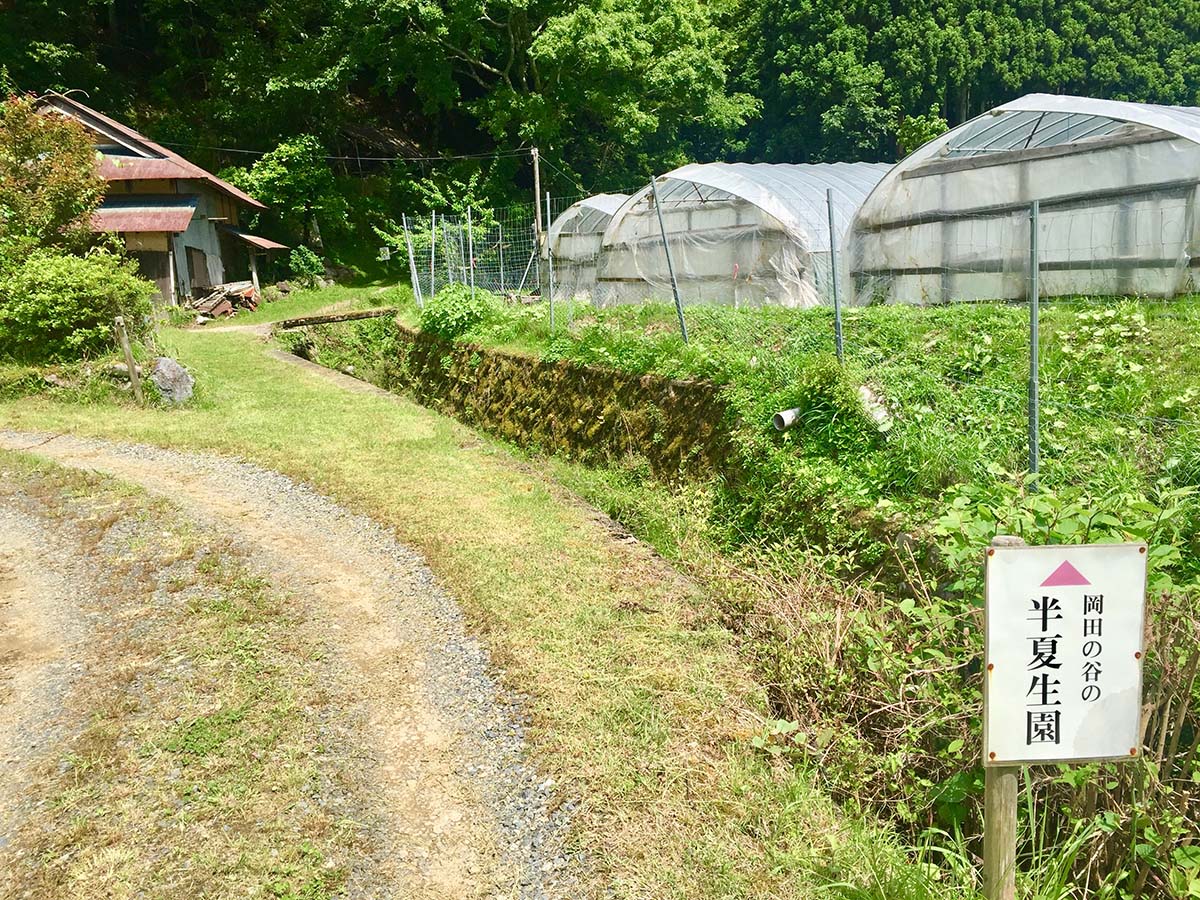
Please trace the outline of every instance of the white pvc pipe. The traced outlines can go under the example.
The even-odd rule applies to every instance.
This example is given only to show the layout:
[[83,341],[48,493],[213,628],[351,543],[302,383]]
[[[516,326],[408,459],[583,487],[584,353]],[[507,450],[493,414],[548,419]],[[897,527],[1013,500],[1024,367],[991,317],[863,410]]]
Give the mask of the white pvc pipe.
[[774,428],[778,431],[783,431],[795,424],[801,411],[798,407],[777,412],[773,417],[773,422]]

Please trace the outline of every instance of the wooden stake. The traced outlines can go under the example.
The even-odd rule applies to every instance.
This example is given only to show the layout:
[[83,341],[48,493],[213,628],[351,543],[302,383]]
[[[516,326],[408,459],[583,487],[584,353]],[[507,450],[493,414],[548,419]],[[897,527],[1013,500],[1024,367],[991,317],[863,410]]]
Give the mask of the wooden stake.
[[[1016,844],[1019,766],[990,766],[985,763],[984,832],[983,851],[983,893],[987,900],[1015,900]],[[992,546],[1019,546],[1025,543],[1020,537],[998,534],[991,542]],[[984,715],[986,720],[987,687],[985,682],[985,706]],[[986,670],[986,648],[984,680],[990,677]]]
[[983,876],[984,896],[989,900],[1015,900],[1015,864],[1019,766],[991,766],[985,768],[985,810],[983,858]]
[[127,333],[123,317],[119,316],[115,318],[115,328],[127,367],[134,398],[139,405],[144,405],[144,399],[140,380]]

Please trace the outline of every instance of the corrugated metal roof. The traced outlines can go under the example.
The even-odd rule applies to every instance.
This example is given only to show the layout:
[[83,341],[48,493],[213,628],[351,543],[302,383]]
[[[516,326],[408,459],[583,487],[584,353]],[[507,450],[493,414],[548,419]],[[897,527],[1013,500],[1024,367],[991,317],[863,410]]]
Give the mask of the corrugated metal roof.
[[114,156],[105,154],[100,159],[99,172],[107,181],[134,180],[185,179],[195,177],[171,160],[125,156]]
[[86,126],[111,138],[148,159],[157,158],[175,163],[185,174],[167,177],[182,177],[204,181],[231,197],[255,209],[266,209],[265,205],[226,181],[190,162],[178,154],[154,142],[127,126],[71,98],[51,91],[43,98],[42,102],[80,121]]
[[[659,198],[664,205],[675,200],[727,200],[735,196],[763,209],[790,231],[806,235],[810,247],[826,247],[830,244],[826,190],[832,189],[836,225],[844,232],[860,204],[892,167],[884,163],[838,163],[813,164],[721,163],[689,164],[667,173],[658,179]],[[604,240],[606,244],[613,238],[622,215],[651,193],[648,186],[628,199],[609,224]]]
[[91,224],[94,231],[129,233],[155,232],[181,233],[187,229],[197,205],[197,197],[181,196],[157,197],[150,195],[131,195],[127,197],[107,198],[93,214]]
[[285,250],[290,248],[286,245],[282,244],[269,239],[254,235],[233,226],[226,225],[222,225],[221,229],[246,243],[263,250]]

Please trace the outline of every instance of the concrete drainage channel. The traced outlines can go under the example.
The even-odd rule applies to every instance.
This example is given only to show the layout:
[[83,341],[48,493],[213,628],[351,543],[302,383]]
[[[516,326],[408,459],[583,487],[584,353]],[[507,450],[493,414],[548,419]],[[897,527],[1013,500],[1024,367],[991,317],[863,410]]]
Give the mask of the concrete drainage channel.
[[[220,457],[70,437],[0,431],[0,448],[29,451],[67,466],[110,475],[171,499],[194,521],[233,532],[250,551],[250,563],[279,587],[291,591],[328,635],[338,681],[366,724],[361,738],[381,777],[374,789],[386,811],[380,844],[410,897],[512,897],[537,900],[580,896],[578,873],[586,861],[568,851],[566,841],[576,798],[562,798],[556,785],[528,761],[522,700],[505,692],[492,676],[487,649],[466,632],[461,611],[420,559],[380,525],[273,471]],[[368,896],[353,889],[361,873],[351,873],[351,895]]]

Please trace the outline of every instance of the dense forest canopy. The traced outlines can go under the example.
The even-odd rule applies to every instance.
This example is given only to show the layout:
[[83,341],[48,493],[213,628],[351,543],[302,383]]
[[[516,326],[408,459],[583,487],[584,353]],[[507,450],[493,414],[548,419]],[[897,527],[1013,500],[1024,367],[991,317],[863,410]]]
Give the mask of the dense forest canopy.
[[[263,152],[311,135],[330,157],[434,157],[540,146],[551,163],[545,177],[556,192],[628,189],[656,172],[690,160],[891,160],[947,123],[953,124],[1033,89],[1183,105],[1200,104],[1200,0],[1040,0],[320,0],[11,0],[0,6],[0,64],[19,91],[81,89],[90,104],[129,122],[207,166],[248,166],[258,157],[217,147]],[[514,154],[454,163],[336,161],[338,175],[374,175],[373,201],[382,209],[419,200],[421,186],[480,176],[484,194],[496,201],[527,195],[528,158]]]

